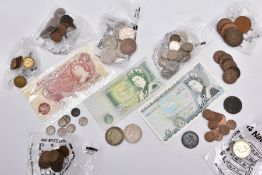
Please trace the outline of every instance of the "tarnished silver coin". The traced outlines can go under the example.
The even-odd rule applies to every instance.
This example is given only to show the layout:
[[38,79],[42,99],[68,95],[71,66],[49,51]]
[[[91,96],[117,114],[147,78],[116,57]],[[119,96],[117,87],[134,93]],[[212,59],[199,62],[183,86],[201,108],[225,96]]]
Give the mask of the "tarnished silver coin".
[[240,158],[243,159],[247,157],[251,154],[251,147],[249,143],[247,141],[243,140],[238,140],[240,141],[236,141],[233,146],[233,151],[234,155],[235,155]]
[[174,50],[178,51],[180,48],[181,43],[176,41],[170,41],[169,44],[169,48],[170,50]]
[[59,128],[57,131],[57,135],[60,137],[64,137],[66,135],[67,131],[67,129],[63,128]]
[[63,118],[63,117],[59,119],[58,122],[58,126],[60,127],[64,127],[68,124],[65,118]]
[[105,36],[102,40],[102,47],[104,48],[108,47],[109,48],[116,49],[118,45],[118,41],[114,36],[108,35],[109,36]]
[[47,127],[46,130],[47,135],[51,135],[50,136],[55,134],[56,130],[54,126],[51,125]]
[[104,48],[101,50],[100,57],[101,62],[105,63],[106,64],[110,64],[114,63],[117,57],[116,54],[117,56],[116,50],[111,48]]
[[177,60],[178,51],[174,50],[169,50],[167,54],[167,58],[170,60]]
[[198,145],[199,141],[199,138],[197,134],[195,132],[191,131],[189,131],[185,132],[182,136],[182,139],[181,140],[183,145],[186,147],[192,149],[190,148],[194,148]]
[[105,134],[105,138],[108,144],[113,145],[111,146],[116,146],[122,143],[124,139],[124,134],[121,128],[117,127],[112,127],[108,129]]
[[134,29],[130,27],[126,26],[121,28],[120,27],[119,34],[119,39],[122,40],[129,38],[134,39],[135,39],[136,35],[136,33]]
[[88,123],[88,119],[85,117],[81,117],[79,120],[79,125],[82,126],[86,126]]
[[191,59],[191,55],[190,54],[186,56],[179,60],[181,61],[178,62],[186,62],[190,60]]
[[176,117],[174,120],[174,125],[178,128],[183,128],[186,124],[186,120],[182,117]]
[[55,16],[59,18],[60,18],[66,14],[66,13],[65,9],[61,8],[59,8],[55,10],[54,15]]
[[171,78],[174,73],[170,70],[165,68],[164,67],[161,71],[161,76],[166,79],[167,79]]
[[173,74],[177,72],[179,69],[180,64],[178,62],[174,61],[170,61],[168,60],[166,65],[165,68],[171,71]]
[[72,124],[68,124],[66,128],[67,132],[70,133],[74,133],[76,130],[76,126],[75,125],[71,123]]
[[168,62],[168,60],[162,57],[161,56],[158,60],[158,65],[162,67],[165,67]]
[[61,118],[64,118],[66,120],[67,124],[71,122],[71,119],[69,115],[65,115]]
[[142,132],[141,128],[137,125],[135,124],[131,124],[127,126],[124,131],[125,138],[128,142],[133,143],[137,143],[142,137]]

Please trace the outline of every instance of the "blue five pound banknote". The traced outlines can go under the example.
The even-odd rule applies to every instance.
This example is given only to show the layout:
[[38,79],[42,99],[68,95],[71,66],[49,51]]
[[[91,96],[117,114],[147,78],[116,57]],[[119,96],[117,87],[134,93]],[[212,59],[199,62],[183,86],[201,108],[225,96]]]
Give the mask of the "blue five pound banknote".
[[176,82],[170,85],[166,88],[158,93],[143,106],[139,110],[145,121],[149,124],[152,129],[163,142],[166,143],[172,138],[183,128],[193,120],[204,109],[224,92],[223,88],[217,84],[207,71],[201,64],[197,64],[194,68],[187,73],[180,79]]

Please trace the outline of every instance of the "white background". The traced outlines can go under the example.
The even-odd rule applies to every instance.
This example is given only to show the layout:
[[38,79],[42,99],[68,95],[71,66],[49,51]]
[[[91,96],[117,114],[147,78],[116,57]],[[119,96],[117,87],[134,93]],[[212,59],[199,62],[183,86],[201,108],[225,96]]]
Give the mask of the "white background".
[[[77,127],[77,135],[82,136],[84,141],[100,144],[102,148],[100,156],[96,163],[95,175],[133,175],[137,174],[146,175],[187,175],[191,174],[198,175],[209,175],[213,173],[203,160],[203,156],[220,143],[206,143],[202,137],[207,130],[207,123],[201,116],[194,120],[184,131],[192,130],[198,133],[200,138],[200,143],[195,149],[189,150],[181,144],[181,133],[167,145],[163,145],[139,115],[137,111],[134,112],[118,124],[123,128],[128,124],[135,123],[140,125],[143,131],[143,138],[138,144],[131,144],[124,142],[119,146],[115,147],[109,146],[104,139],[104,133],[82,104],[80,106],[82,115],[89,117],[89,125],[84,128]],[[0,73],[1,79],[8,66],[9,55],[11,50],[21,37],[31,35],[45,19],[55,4],[61,5],[70,11],[85,18],[93,27],[94,31],[98,29],[98,25],[102,16],[108,9],[108,0],[76,0],[72,1],[66,0],[62,1],[56,0],[0,0],[0,16],[1,22],[0,39],[1,43],[0,52]],[[199,17],[209,24],[232,2],[228,0],[200,0],[196,1],[188,0],[181,1],[177,0],[141,0],[142,11],[139,30],[137,38],[138,44],[138,49],[128,66],[114,66],[109,68],[118,73],[122,72],[145,56],[150,57],[156,44],[164,35],[192,17]],[[211,69],[215,77],[221,80],[222,72],[218,65],[213,62],[212,55],[217,49],[222,49],[232,54],[241,70],[241,78],[233,85],[225,85],[228,95],[235,95],[241,98],[243,105],[241,113],[234,115],[227,114],[223,108],[223,97],[209,108],[226,114],[228,118],[234,118],[240,125],[262,120],[262,102],[261,97],[262,73],[261,54],[262,40],[258,41],[257,46],[250,55],[245,55],[223,43],[216,33],[211,33],[210,38],[214,41],[202,50],[192,61],[180,70],[180,75],[198,61],[203,62]],[[17,89],[5,90],[1,85],[0,92],[0,108],[1,112],[0,119],[0,175],[18,175],[25,174],[28,150],[28,134],[32,131],[44,131],[44,127],[24,98]],[[55,63],[59,63],[65,57],[58,57],[45,52],[41,52],[42,71],[46,70]],[[262,12],[262,0],[252,0],[257,11]],[[177,80],[180,76],[176,75],[172,81]]]

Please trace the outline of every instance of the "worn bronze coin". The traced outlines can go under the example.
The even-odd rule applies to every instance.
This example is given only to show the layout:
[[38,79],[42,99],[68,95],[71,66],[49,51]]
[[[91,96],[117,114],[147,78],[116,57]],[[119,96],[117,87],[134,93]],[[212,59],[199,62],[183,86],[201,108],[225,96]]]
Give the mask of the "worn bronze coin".
[[230,131],[230,129],[225,125],[219,125],[219,132],[224,135],[228,135]]
[[224,108],[227,112],[231,114],[235,114],[239,113],[242,109],[242,103],[240,99],[234,96],[231,96],[227,97],[224,101]]
[[23,76],[17,76],[16,78],[15,76],[14,82],[15,86],[19,88],[23,88],[27,83],[27,81],[25,77]]
[[51,163],[57,161],[59,158],[59,152],[56,150],[53,150],[49,151],[49,160]]
[[202,112],[202,116],[209,121],[211,121],[215,120],[216,116],[216,113],[208,109],[206,109]]
[[225,54],[225,52],[221,50],[216,51],[213,55],[213,58],[215,62],[219,64],[221,56]]
[[217,121],[209,121],[208,124],[209,129],[213,130],[214,129],[218,128],[219,124]]
[[23,57],[21,56],[17,56],[19,57],[16,57],[11,60],[10,69],[13,70],[18,68],[21,67]]
[[230,130],[234,130],[235,129],[237,125],[236,121],[232,120],[228,120],[226,123],[226,125]]
[[223,138],[223,133],[222,135],[219,131],[219,135],[214,139],[217,141],[221,141]]
[[239,30],[232,27],[233,28],[230,28],[226,30],[225,29],[224,40],[229,46],[236,47],[242,44],[243,40],[243,35]]
[[65,25],[67,28],[70,27],[76,28],[74,24],[74,21],[72,17],[68,15],[63,15],[60,20],[60,24]]
[[214,113],[216,114],[215,117],[215,121],[219,123],[221,122],[223,114],[218,113]]
[[55,31],[50,34],[50,39],[55,42],[58,43],[62,40],[63,36],[55,30]]
[[221,18],[217,24],[217,30],[220,35],[223,26],[228,23],[232,23],[233,21],[228,18],[222,18],[222,20]]
[[43,151],[45,152],[41,153],[38,163],[39,167],[43,169],[46,169],[50,167],[51,165],[49,159],[50,152],[48,151]]
[[222,70],[225,71],[233,67],[237,67],[237,65],[233,59],[229,59],[231,60],[227,60],[223,62],[222,66]]
[[222,55],[219,60],[219,64],[222,69],[223,67],[223,65],[225,61],[229,60],[233,60],[233,57],[229,54],[226,53]]
[[60,145],[58,152],[59,150],[59,153],[63,154],[64,157],[68,157],[69,155],[69,148],[68,150],[67,146],[63,145],[61,147]]
[[233,68],[226,70],[223,75],[223,81],[228,84],[232,84],[236,82],[240,75],[239,76],[239,72],[238,72]]
[[51,163],[51,168],[54,172],[58,172],[62,171],[64,162],[64,158],[63,154],[59,154],[58,159],[56,161],[52,162]]
[[251,20],[246,16],[240,16],[236,18],[234,22],[238,28],[241,33],[247,33],[251,28],[251,24],[252,26]]
[[220,34],[221,34],[222,37],[224,37],[226,30],[233,28],[238,30],[237,26],[232,22],[233,23],[228,23],[224,25],[222,29]]
[[204,136],[204,138],[207,142],[211,142],[215,140],[215,134],[211,131],[207,132],[206,132]]
[[121,128],[117,127],[112,127],[108,129],[105,134],[105,138],[108,144],[113,145],[111,146],[116,146],[122,143],[124,139],[125,135],[124,137],[124,133]]
[[129,38],[122,40],[120,43],[120,50],[123,54],[127,55],[131,55],[132,54],[136,51],[137,47],[135,40],[130,38]]
[[66,33],[67,29],[67,27],[63,25],[60,25],[55,31],[61,35],[62,36]]

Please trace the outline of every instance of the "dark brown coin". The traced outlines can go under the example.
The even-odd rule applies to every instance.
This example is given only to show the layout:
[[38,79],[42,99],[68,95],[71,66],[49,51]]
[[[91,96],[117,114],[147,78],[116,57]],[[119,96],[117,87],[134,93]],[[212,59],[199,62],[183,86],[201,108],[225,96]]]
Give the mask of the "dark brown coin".
[[17,76],[16,78],[15,76],[14,82],[15,86],[19,88],[23,88],[27,83],[27,81],[25,77],[23,76]]
[[170,41],[175,41],[180,42],[181,40],[180,36],[176,34],[174,34],[170,37]]
[[233,59],[228,60],[224,61],[222,66],[222,70],[225,71],[233,67],[237,67],[237,65]]
[[241,44],[243,41],[243,35],[238,29],[232,28],[230,28],[226,30],[225,29],[224,40],[229,46],[236,47],[240,45],[241,45]]
[[228,135],[230,131],[230,129],[225,125],[219,125],[219,132],[223,135]]
[[71,111],[71,115],[74,117],[78,117],[79,116],[81,112],[79,108],[73,108]]
[[13,70],[18,68],[21,67],[22,62],[23,58],[22,56],[17,56],[19,57],[14,58],[11,60],[10,69]]
[[64,158],[63,154],[59,154],[58,159],[56,161],[52,162],[51,163],[51,168],[54,172],[58,172],[62,171],[64,162]]
[[61,25],[57,28],[55,29],[57,30],[54,30],[62,36],[66,33],[67,29],[67,27],[63,25]]
[[226,30],[233,28],[238,30],[237,26],[232,22],[233,23],[228,23],[224,25],[222,29],[220,34],[221,34],[222,37],[224,37]]
[[223,68],[223,65],[225,61],[229,60],[233,60],[233,57],[229,54],[226,53],[220,57],[219,62],[220,67]]
[[221,50],[219,50],[215,52],[213,56],[214,61],[217,63],[221,62],[219,61],[221,57],[221,56],[225,54],[225,52]]
[[248,17],[244,16],[238,16],[240,17],[236,18],[234,22],[238,28],[241,33],[247,33],[251,28],[251,21]]
[[46,169],[50,167],[51,165],[49,159],[49,154],[50,156],[49,151],[44,151],[46,152],[41,153],[38,163],[39,167],[43,169]]
[[224,101],[224,108],[227,112],[231,114],[235,114],[239,113],[242,109],[242,103],[240,99],[234,96],[231,96],[227,97]]
[[56,150],[53,150],[49,151],[49,160],[51,163],[57,161],[59,157],[59,152]]
[[216,113],[208,109],[206,109],[202,112],[202,116],[209,121],[211,121],[215,120],[216,116]]
[[61,24],[66,26],[67,28],[70,27],[76,28],[74,24],[74,21],[72,17],[68,15],[64,15],[61,17],[60,24]]
[[128,55],[129,55],[133,54],[136,50],[137,46],[135,40],[131,39],[132,38],[128,38],[123,40],[120,42],[120,50],[123,54]]
[[209,121],[208,124],[209,129],[213,130],[214,129],[218,128],[219,124],[217,121]]
[[220,20],[219,21],[217,24],[217,30],[220,35],[223,26],[228,23],[232,23],[234,21],[232,21],[228,18],[223,18]]
[[237,124],[234,120],[229,120],[226,122],[226,126],[231,130],[234,130],[236,128]]
[[61,41],[63,37],[61,34],[56,31],[52,32],[50,35],[50,39],[53,41],[57,43]]
[[228,84],[232,84],[236,82],[240,75],[240,72],[236,71],[239,69],[235,69],[235,67],[232,68],[227,70],[226,70],[223,75],[223,81]]
[[64,157],[68,157],[69,155],[69,149],[65,146],[60,146],[58,151],[63,154]]
[[210,132],[205,133],[204,138],[207,142],[211,142],[215,140],[215,135],[212,131],[208,131]]

